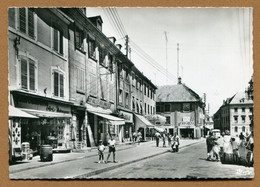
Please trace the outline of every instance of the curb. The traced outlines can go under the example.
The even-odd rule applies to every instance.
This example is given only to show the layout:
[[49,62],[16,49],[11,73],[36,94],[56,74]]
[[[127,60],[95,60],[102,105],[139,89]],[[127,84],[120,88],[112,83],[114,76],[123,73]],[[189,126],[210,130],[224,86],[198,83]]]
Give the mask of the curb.
[[[158,156],[169,152],[168,150],[160,153],[159,153],[151,155],[137,159],[133,160],[123,163],[113,166],[108,167],[101,169],[97,170],[84,174],[69,178],[65,178],[68,179],[85,179],[94,175],[95,175],[111,170],[127,165],[140,161],[150,158]],[[182,147],[179,148],[185,148],[201,142],[203,141],[199,141],[197,142],[196,142],[186,145]]]

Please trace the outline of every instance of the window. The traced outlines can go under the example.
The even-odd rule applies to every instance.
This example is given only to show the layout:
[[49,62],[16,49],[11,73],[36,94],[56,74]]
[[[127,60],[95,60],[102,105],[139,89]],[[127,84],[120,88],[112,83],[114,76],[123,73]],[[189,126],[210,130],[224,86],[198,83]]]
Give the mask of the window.
[[106,59],[105,58],[106,54],[106,50],[101,46],[99,48],[99,61],[101,65],[106,67]]
[[121,63],[118,68],[119,74],[120,77],[123,78],[123,67]]
[[84,51],[84,41],[83,43],[84,39],[84,32],[76,28],[75,33],[75,43],[76,49],[78,49],[82,51]]
[[153,114],[157,113],[155,111],[155,107],[153,107]]
[[96,51],[96,46],[95,41],[89,38],[88,45],[88,47],[89,57],[93,59],[96,59],[96,53],[95,49]]
[[90,94],[93,96],[97,96],[97,77],[93,72],[89,74],[90,77],[89,81],[90,79],[90,88],[89,91],[90,89]]
[[140,101],[140,114],[143,114],[142,101]]
[[237,123],[238,123],[238,116],[234,116],[234,122]]
[[146,115],[146,102],[145,104],[145,110],[144,111]]
[[119,93],[119,104],[122,105],[123,105],[123,92],[120,88]]
[[84,93],[85,89],[85,74],[84,70],[83,70],[79,68],[77,68],[76,71],[76,77],[77,75],[76,79],[77,83],[77,87],[76,87],[78,91],[83,91]]
[[151,105],[150,108],[151,114],[153,114],[152,107]]
[[238,108],[234,108],[234,112],[238,112]]
[[139,89],[139,80],[137,76],[136,77],[135,81],[136,79],[136,89]]
[[236,131],[234,132],[238,132],[238,127],[236,125],[234,130]]
[[148,110],[148,113],[146,114],[150,114],[149,109],[149,103],[147,106]]
[[245,126],[242,127],[242,132],[245,132]]
[[146,95],[146,85],[144,83],[144,95]]
[[165,104],[165,112],[170,112],[171,108],[170,110],[170,104]]
[[35,22],[34,15],[33,11],[29,8],[19,8],[19,30],[25,34],[26,34],[30,37],[34,39],[35,39],[35,25],[34,20]]
[[245,112],[245,108],[242,108],[242,112]]
[[189,112],[190,110],[190,104],[188,103],[183,103],[183,111],[185,112]]
[[54,96],[60,97],[64,97],[64,77],[63,73],[56,71],[53,72],[54,79],[53,77],[54,83]]
[[35,61],[29,58],[23,57],[22,56],[20,60],[21,64],[21,88],[24,89],[34,91],[36,91],[36,65]]
[[129,93],[125,93],[125,107],[128,108],[129,106]]
[[142,79],[140,79],[140,83],[139,87],[141,92],[142,92]]
[[110,72],[113,72],[113,57],[109,52],[108,54],[108,68]]
[[53,41],[52,46],[55,51],[61,54],[63,54],[63,35],[58,29],[54,28],[53,29]]
[[140,111],[139,108],[140,110],[139,106],[138,101],[136,101],[136,105],[137,113],[140,113]]
[[135,76],[133,72],[132,74],[132,85],[134,88],[135,84]]
[[250,107],[250,112],[253,113],[253,109],[254,108]]
[[132,99],[132,110],[135,111],[135,105],[134,96]]
[[166,116],[166,124],[170,124],[172,122],[170,120],[170,116]]
[[241,116],[242,120],[242,123],[245,123],[245,116]]
[[156,107],[156,111],[159,112],[161,112],[161,107],[157,105]]

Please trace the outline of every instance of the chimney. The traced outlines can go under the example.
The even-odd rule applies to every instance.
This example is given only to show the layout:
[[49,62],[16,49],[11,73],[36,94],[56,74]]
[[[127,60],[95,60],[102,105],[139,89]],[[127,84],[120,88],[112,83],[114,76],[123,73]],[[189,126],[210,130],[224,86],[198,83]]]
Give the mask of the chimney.
[[122,45],[120,44],[116,44],[116,46],[120,51],[122,47]]
[[114,45],[116,41],[116,38],[114,37],[108,37],[109,41],[110,40]]
[[178,77],[178,84],[182,84],[181,79],[181,77]]

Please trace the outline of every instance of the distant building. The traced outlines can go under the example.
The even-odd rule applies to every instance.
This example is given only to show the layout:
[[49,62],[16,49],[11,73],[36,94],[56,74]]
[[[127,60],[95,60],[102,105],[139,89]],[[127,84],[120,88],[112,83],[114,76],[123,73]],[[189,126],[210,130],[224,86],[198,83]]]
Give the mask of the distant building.
[[204,131],[204,135],[207,135],[208,131],[213,130],[211,129],[216,129],[214,125],[213,117],[208,115],[207,113],[205,116],[205,123],[204,128],[205,126]]
[[244,133],[250,133],[250,127],[251,121],[253,117],[253,102],[252,98],[247,97],[247,94],[244,92],[239,92],[232,97],[227,99],[223,101],[223,104],[219,109],[214,115],[214,128],[220,129],[223,132],[227,130],[229,130],[232,136],[236,136],[240,134],[241,132]]
[[172,134],[177,131],[181,138],[200,138],[203,134],[204,117],[205,109],[205,105],[202,101],[198,94],[180,82],[182,81],[180,77],[177,85],[166,86],[162,86],[158,88],[157,92],[156,109],[157,114],[160,114],[166,117],[166,123],[164,127],[168,132]]

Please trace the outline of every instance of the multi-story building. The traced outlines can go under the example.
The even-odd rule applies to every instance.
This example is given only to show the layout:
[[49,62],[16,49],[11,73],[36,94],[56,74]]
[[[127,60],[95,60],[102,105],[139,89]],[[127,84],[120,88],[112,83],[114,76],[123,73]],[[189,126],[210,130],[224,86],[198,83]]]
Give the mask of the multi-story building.
[[[102,20],[100,16],[86,18],[86,8],[9,8],[9,23],[8,31],[9,43],[9,77],[10,103],[17,109],[25,112],[23,116],[10,119],[10,137],[14,136],[13,147],[21,147],[22,142],[29,142],[31,148],[37,151],[42,144],[47,143],[51,144],[54,149],[67,150],[97,145],[100,138],[106,144],[108,137],[112,135],[120,142],[131,138],[133,131],[141,130],[145,140],[146,134],[146,128],[151,127],[151,123],[144,117],[144,106],[149,106],[147,114],[155,113],[155,104],[154,97],[156,86],[135,67],[133,63],[121,51],[121,46],[115,43],[115,37],[107,38],[102,31]],[[149,88],[149,98],[143,95],[143,80]]]
[[71,112],[71,108],[72,104],[69,100],[69,66],[68,53],[69,25],[73,22],[70,18],[57,9],[52,9],[44,8],[40,9],[28,8],[9,8],[8,13],[8,46],[9,84],[9,103],[18,110],[21,110],[36,117],[31,119],[24,115],[19,116],[15,119],[9,120],[11,155],[16,154],[20,147],[22,142],[29,142],[31,148],[35,151],[39,150],[39,146],[53,140],[53,148],[66,150],[71,148],[72,131],[71,124],[72,117]]
[[164,127],[171,135],[176,132],[183,138],[199,138],[203,135],[204,115],[205,111],[204,109],[205,105],[202,101],[198,94],[197,94],[192,90],[180,82],[182,81],[179,77],[177,85],[166,86],[162,86],[158,88],[157,92],[156,107],[156,112],[166,117],[166,123]]
[[229,130],[231,135],[234,136],[238,136],[241,132],[245,134],[246,133],[250,133],[250,126],[253,116],[253,102],[252,98],[248,98],[246,93],[244,92],[238,92],[238,93],[234,95],[234,96],[223,101],[223,104],[219,109],[214,115],[214,128],[220,129],[223,133],[224,131]]

